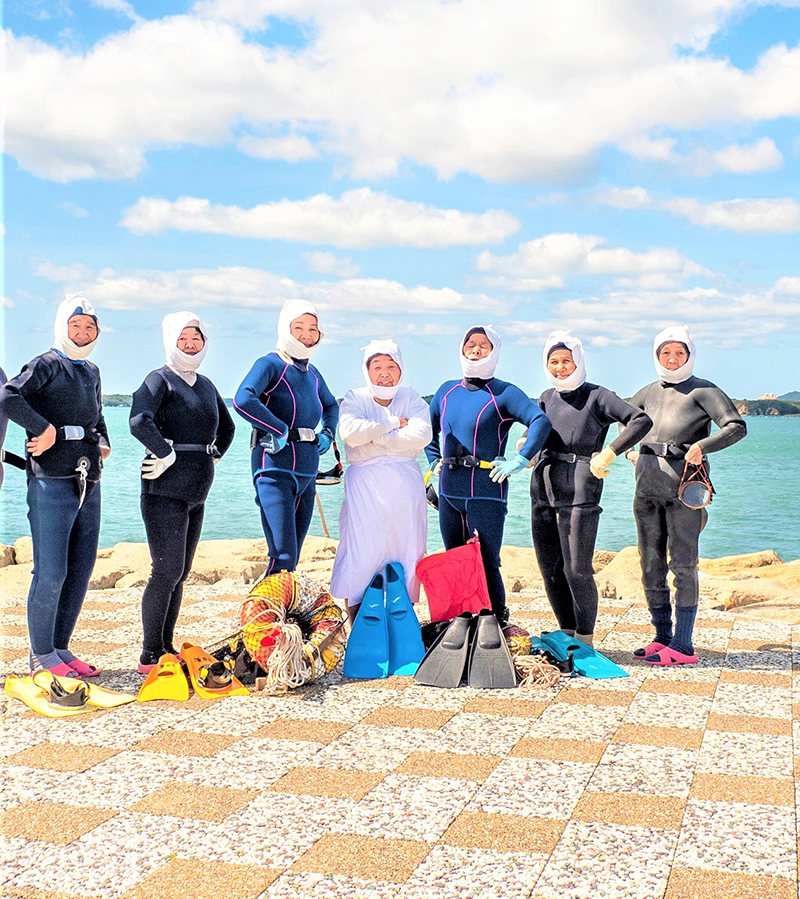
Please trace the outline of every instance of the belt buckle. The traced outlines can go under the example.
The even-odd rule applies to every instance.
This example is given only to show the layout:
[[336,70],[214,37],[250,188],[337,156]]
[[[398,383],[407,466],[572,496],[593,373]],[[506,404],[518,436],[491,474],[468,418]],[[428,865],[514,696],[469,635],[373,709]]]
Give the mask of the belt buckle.
[[68,441],[82,440],[85,435],[85,429],[81,426],[68,426],[63,426],[64,439]]
[[661,454],[666,458],[667,458],[671,455],[670,450],[671,445],[667,443],[661,444],[662,452]]
[[578,460],[577,454],[573,453],[566,453],[566,461],[571,464],[576,464]]
[[301,442],[314,442],[317,436],[315,431],[311,428],[298,428],[297,430]]

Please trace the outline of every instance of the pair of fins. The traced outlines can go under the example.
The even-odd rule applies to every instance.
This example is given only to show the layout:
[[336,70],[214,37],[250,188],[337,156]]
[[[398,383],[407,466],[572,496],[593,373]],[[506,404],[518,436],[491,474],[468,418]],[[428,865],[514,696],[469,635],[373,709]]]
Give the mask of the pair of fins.
[[404,571],[399,563],[388,563],[384,574],[377,573],[366,590],[348,639],[343,669],[344,676],[363,679],[384,678],[390,675],[414,675],[425,653],[420,626],[406,588]]
[[214,699],[227,696],[249,695],[249,690],[232,674],[234,663],[232,659],[218,660],[196,645],[184,643],[179,656],[167,653],[161,656],[157,664],[148,674],[136,698],[141,702],[153,700],[171,700],[184,701],[189,699],[189,681],[184,671],[185,667],[195,693],[203,699]]
[[505,689],[517,687],[517,677],[510,651],[497,618],[490,610],[485,609],[476,615],[466,611],[455,618],[429,649],[418,669],[415,678],[416,683],[453,689],[458,687],[466,675],[468,686],[482,689]]
[[539,641],[532,637],[532,652],[536,652],[538,648],[552,653],[559,662],[566,663],[572,662],[574,674],[582,675],[594,679],[604,679],[628,677],[628,673],[606,656],[581,641],[574,636],[569,635],[562,631],[543,632]]
[[136,700],[135,696],[123,693],[73,678],[60,678],[45,670],[37,670],[32,675],[20,678],[13,675],[8,676],[4,685],[4,691],[10,697],[21,701],[32,710],[47,717],[57,718],[92,712],[98,709],[112,709]]

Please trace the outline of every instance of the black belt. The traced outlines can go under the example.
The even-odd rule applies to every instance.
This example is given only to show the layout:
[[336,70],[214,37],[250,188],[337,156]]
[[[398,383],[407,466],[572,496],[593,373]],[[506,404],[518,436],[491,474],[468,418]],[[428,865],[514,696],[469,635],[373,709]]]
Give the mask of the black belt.
[[287,441],[290,442],[304,442],[317,443],[317,436],[315,431],[310,428],[290,428],[288,432]]
[[443,465],[447,465],[451,468],[462,466],[468,468],[482,468],[487,469],[492,467],[492,463],[480,459],[472,455],[466,455],[462,456],[445,458],[441,460]]
[[640,452],[646,454],[650,454],[662,457],[683,458],[692,444],[675,445],[664,443],[642,443],[640,446]]
[[172,449],[176,451],[200,452],[217,457],[220,455],[218,450],[213,443],[208,445],[200,444],[172,444]]
[[575,454],[576,453],[562,453],[549,450],[543,450],[542,455],[544,459],[551,459],[572,464],[579,462],[584,462],[589,463],[591,460],[591,456]]
[[56,428],[57,439],[65,441],[88,441],[94,443],[98,443],[101,436],[98,431],[93,428],[87,428],[77,425],[67,425]]

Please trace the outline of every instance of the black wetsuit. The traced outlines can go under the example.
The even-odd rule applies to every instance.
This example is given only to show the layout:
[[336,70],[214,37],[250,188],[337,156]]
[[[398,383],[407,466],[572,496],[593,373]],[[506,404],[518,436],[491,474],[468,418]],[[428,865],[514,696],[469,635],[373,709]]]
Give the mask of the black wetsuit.
[[[28,439],[42,434],[51,423],[57,430],[56,443],[38,457],[27,455],[28,513],[33,544],[34,566],[27,608],[31,647],[36,656],[46,656],[58,649],[67,650],[85,595],[96,558],[100,524],[101,439],[108,445],[108,434],[102,411],[102,394],[99,370],[92,362],[71,361],[53,349],[27,363],[20,374],[0,388],[0,411],[27,431]],[[81,460],[85,460],[87,476],[83,498],[77,470]],[[64,431],[64,426],[78,426],[83,429],[83,437]]]
[[[711,382],[693,376],[677,385],[656,381],[640,389],[631,400],[631,404],[646,411],[653,420],[653,427],[642,439],[636,470],[636,485],[634,507],[645,592],[656,629],[658,642],[669,644],[671,636],[670,592],[667,583],[668,568],[674,575],[676,609],[691,609],[691,624],[680,637],[681,646],[672,646],[687,654],[692,653],[691,632],[699,596],[697,568],[699,536],[707,520],[706,509],[689,509],[678,499],[678,489],[685,465],[684,454],[696,442],[705,456],[734,444],[746,435],[746,426],[729,397]],[[711,435],[712,420],[721,429]]]
[[604,483],[590,472],[589,461],[591,456],[602,449],[610,424],[616,421],[627,426],[625,434],[617,437],[611,445],[617,454],[624,453],[650,429],[652,422],[646,413],[632,406],[604,387],[584,382],[577,390],[562,393],[553,388],[543,392],[538,403],[552,423],[552,429],[538,458],[531,480],[532,522],[533,541],[548,597],[561,628],[590,636],[594,630],[598,602],[592,562],[601,508],[599,504]]
[[[8,422],[8,417],[2,412],[0,412],[0,450],[2,449],[6,434]],[[0,386],[6,383],[7,379],[6,375],[2,368],[0,368]],[[0,486],[1,488],[4,478],[4,471],[2,462],[0,459]]]
[[[155,479],[142,479],[141,509],[147,533],[152,562],[152,573],[142,596],[143,654],[152,657],[173,649],[172,642],[182,597],[183,584],[190,571],[202,526],[205,500],[214,478],[214,456],[200,449],[186,450],[177,449],[175,463]],[[172,448],[167,440],[176,445],[215,446],[220,456],[226,452],[233,440],[234,424],[224,402],[211,381],[200,374],[191,386],[165,365],[148,375],[139,389],[133,394],[130,421],[130,432],[158,458],[168,457]]]

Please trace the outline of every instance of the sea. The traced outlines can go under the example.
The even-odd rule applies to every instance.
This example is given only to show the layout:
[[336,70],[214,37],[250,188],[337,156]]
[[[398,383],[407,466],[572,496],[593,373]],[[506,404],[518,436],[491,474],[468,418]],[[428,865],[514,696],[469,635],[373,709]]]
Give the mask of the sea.
[[[716,494],[709,509],[709,523],[701,537],[701,555],[709,558],[773,549],[786,561],[800,558],[800,416],[747,417],[748,435],[743,441],[711,457],[711,475]],[[123,542],[147,540],[139,511],[141,444],[129,434],[127,407],[106,407],[105,414],[113,447],[103,475],[101,547]],[[217,467],[215,481],[206,504],[203,539],[262,538],[262,533],[249,469],[249,426],[237,423],[237,434],[231,449]],[[612,464],[604,489],[597,548],[615,551],[636,543],[636,533],[632,513],[633,467],[622,458]],[[8,544],[29,533],[25,497],[25,473],[5,465],[5,481],[0,492],[0,543]],[[505,530],[505,544],[531,547],[529,484],[530,473],[526,471],[511,478],[509,509]],[[343,484],[318,487],[322,517],[318,507],[313,518],[310,533],[324,535],[323,517],[331,537],[338,537],[338,517],[343,495]],[[4,448],[21,456],[24,451],[24,433],[11,423]],[[441,547],[436,513],[429,509],[429,551]],[[320,461],[323,471],[334,465],[332,452]],[[521,427],[511,431],[510,447],[521,433]]]

